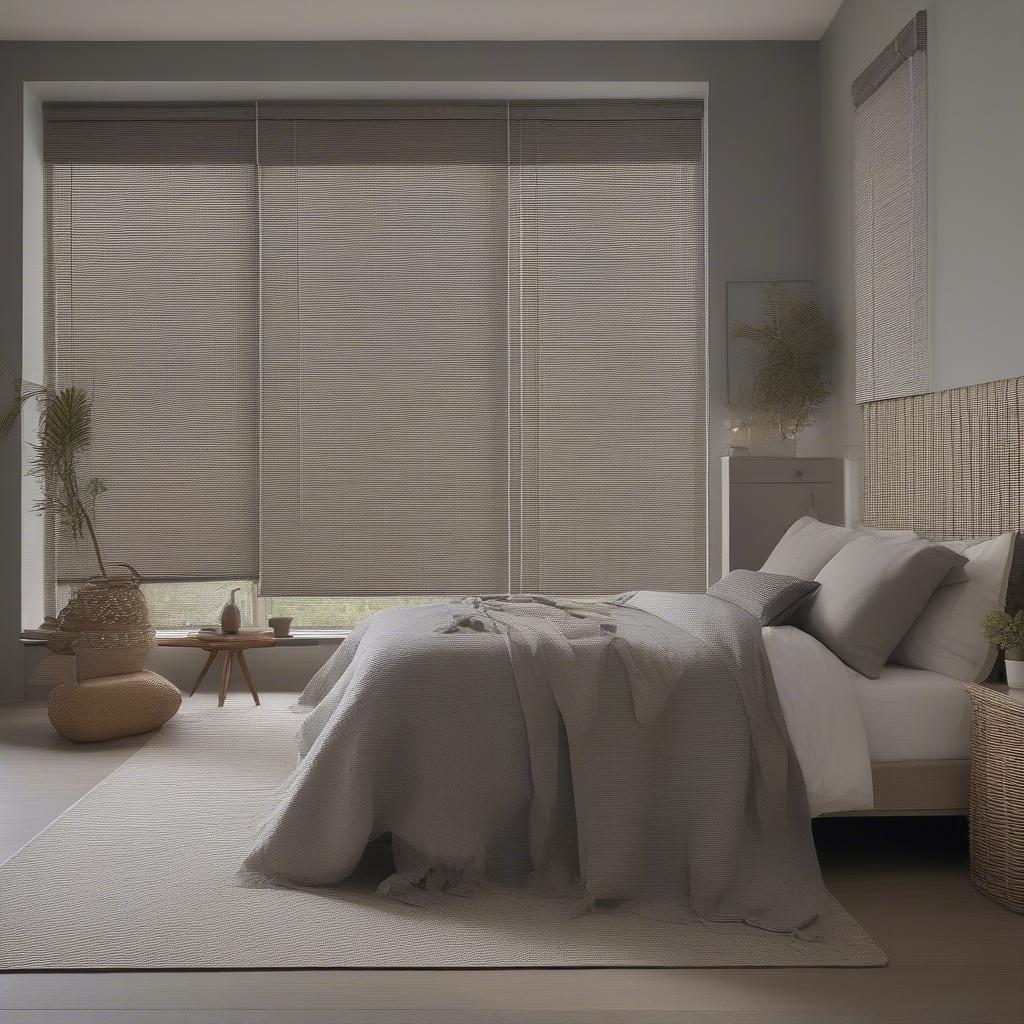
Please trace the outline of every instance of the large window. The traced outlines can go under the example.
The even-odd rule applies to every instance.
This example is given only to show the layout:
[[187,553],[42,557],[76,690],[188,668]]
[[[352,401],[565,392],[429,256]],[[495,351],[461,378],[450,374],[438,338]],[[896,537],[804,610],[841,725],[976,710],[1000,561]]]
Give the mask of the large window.
[[[705,575],[705,288],[702,114],[699,103],[303,105],[183,107],[48,106],[46,130],[48,238],[46,331],[51,382],[88,386],[96,400],[92,471],[108,482],[96,516],[109,560],[131,562],[148,578],[161,626],[210,621],[232,580],[258,581],[262,612],[290,614],[309,627],[345,626],[393,600],[478,592],[606,593],[633,588],[703,590]],[[49,550],[53,585],[63,589],[92,573],[87,551],[56,535]]]

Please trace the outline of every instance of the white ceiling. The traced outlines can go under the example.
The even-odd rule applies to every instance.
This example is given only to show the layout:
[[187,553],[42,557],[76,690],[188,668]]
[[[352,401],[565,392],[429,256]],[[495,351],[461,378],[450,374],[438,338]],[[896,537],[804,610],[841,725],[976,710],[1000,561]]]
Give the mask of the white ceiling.
[[344,39],[603,40],[818,40],[840,5],[840,0],[0,0],[0,40],[339,40]]

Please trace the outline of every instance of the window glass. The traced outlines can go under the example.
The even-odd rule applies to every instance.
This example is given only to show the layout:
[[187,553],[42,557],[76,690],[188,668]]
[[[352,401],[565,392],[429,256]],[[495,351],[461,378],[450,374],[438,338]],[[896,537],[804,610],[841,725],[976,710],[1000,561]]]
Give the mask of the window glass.
[[364,619],[377,612],[388,608],[406,605],[418,605],[447,600],[443,597],[435,596],[409,597],[273,597],[266,600],[267,616],[290,616],[294,618],[293,629],[351,629]]

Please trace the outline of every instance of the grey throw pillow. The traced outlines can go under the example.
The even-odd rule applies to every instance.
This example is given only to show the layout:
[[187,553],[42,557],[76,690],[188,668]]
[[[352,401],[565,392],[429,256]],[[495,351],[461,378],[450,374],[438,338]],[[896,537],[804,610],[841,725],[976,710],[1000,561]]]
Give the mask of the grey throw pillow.
[[870,678],[878,678],[885,663],[951,569],[964,567],[967,558],[945,546],[921,540],[902,540],[860,535],[841,549],[816,576],[821,588],[801,612],[798,624],[821,642],[853,669]]
[[736,605],[758,619],[762,626],[783,625],[819,588],[819,583],[788,576],[740,569],[732,571],[708,589],[708,594]]
[[776,545],[761,569],[765,573],[785,575],[806,580],[814,580],[817,575],[840,550],[861,535],[852,529],[823,523],[809,516],[805,516],[795,521]]

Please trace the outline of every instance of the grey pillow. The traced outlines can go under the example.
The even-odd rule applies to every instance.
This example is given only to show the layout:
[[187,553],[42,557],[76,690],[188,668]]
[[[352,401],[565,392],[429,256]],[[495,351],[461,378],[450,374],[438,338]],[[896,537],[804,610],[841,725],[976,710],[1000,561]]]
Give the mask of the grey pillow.
[[765,573],[790,576],[806,580],[814,580],[818,574],[841,549],[860,535],[852,529],[822,523],[807,515],[794,522],[777,544],[760,570]]
[[966,563],[965,557],[947,547],[922,540],[901,540],[861,535],[843,547],[817,575],[821,588],[800,614],[798,624],[821,642],[853,669],[870,678],[878,678],[884,665],[950,570]]
[[819,583],[788,576],[740,569],[732,571],[708,589],[708,594],[736,605],[758,619],[762,626],[783,625],[820,588]]

